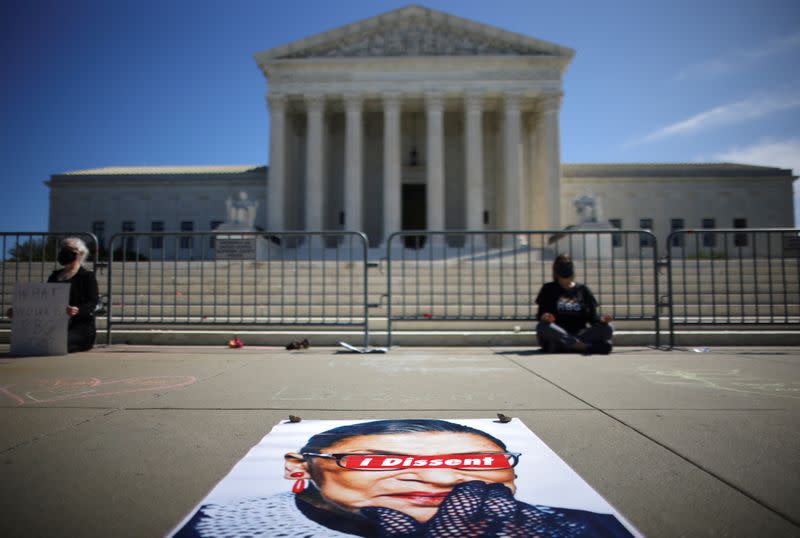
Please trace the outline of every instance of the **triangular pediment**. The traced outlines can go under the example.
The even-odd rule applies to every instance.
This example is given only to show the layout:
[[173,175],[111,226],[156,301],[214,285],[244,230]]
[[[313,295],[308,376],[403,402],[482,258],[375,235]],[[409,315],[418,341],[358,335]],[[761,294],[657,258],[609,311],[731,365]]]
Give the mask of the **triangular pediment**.
[[338,58],[423,56],[481,56],[494,55],[545,56],[571,58],[575,52],[571,49],[451,15],[420,6],[412,5],[265,51],[255,55],[259,63],[283,59]]

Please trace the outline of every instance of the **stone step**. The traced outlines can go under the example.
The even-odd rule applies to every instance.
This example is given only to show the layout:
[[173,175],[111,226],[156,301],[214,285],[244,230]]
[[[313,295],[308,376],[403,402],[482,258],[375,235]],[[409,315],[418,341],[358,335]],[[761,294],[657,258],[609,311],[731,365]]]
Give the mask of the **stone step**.
[[[342,341],[361,347],[364,342],[363,332],[356,330],[303,330],[281,331],[245,330],[232,331],[225,328],[217,330],[183,330],[167,328],[136,329],[115,329],[111,339],[114,344],[147,345],[207,345],[225,347],[229,339],[238,336],[243,340],[246,346],[284,346],[292,341],[308,338],[312,347],[335,347]],[[392,335],[393,346],[405,347],[466,346],[509,346],[538,349],[534,332],[492,331],[394,331]],[[675,333],[675,344],[682,347],[693,346],[800,346],[800,331],[680,330]],[[651,331],[617,331],[614,337],[614,347],[633,346],[655,346],[655,333]],[[370,332],[370,346],[383,346],[387,345],[387,333],[383,331]],[[8,343],[10,332],[0,328],[0,343]],[[663,331],[660,338],[661,347],[669,343],[669,332]],[[105,332],[99,332],[98,345],[105,344]]]
[[[155,265],[113,269],[114,279],[123,275],[127,277],[168,276],[203,276],[220,275],[243,276],[248,278],[259,277],[270,274],[279,277],[283,275],[287,278],[296,276],[348,274],[363,275],[361,266],[350,267],[346,264],[332,264],[316,267],[295,267],[267,266],[255,268],[223,267],[212,265],[201,267],[178,267],[174,265]],[[424,264],[405,266],[392,264],[391,269],[393,278],[412,277],[423,277],[428,274],[441,275],[445,273],[482,276],[489,275],[526,275],[548,281],[552,275],[550,267],[538,267],[527,265],[484,266],[480,265],[434,265]],[[777,277],[796,275],[797,266],[742,267],[732,264],[711,267],[673,267],[673,277],[686,278],[695,278],[699,276],[704,279],[716,278],[723,279],[725,273],[752,280],[768,276]],[[584,270],[575,269],[580,280],[593,279],[597,274],[606,277],[652,278],[655,273],[652,266],[636,266],[605,267],[588,267]],[[40,279],[50,276],[52,269],[47,270],[17,271],[10,269],[5,272],[0,271],[0,282],[8,282],[20,278]],[[388,267],[368,269],[370,278],[388,275]],[[95,274],[101,279],[107,278],[108,271],[99,271]],[[667,271],[665,267],[658,272],[661,277],[667,278]]]
[[[329,290],[317,292],[284,290],[276,291],[258,289],[253,291],[233,289],[229,292],[215,293],[182,290],[170,291],[157,289],[152,291],[139,290],[111,294],[113,304],[149,303],[154,304],[260,304],[273,303],[295,304],[349,302],[361,302],[364,296],[361,290]],[[392,292],[392,303],[397,305],[422,303],[478,305],[495,304],[532,304],[535,300],[538,290],[529,293],[524,290],[506,291],[502,292],[491,290],[487,292],[463,290],[459,293],[431,293],[427,291],[408,293]],[[726,294],[710,295],[686,295],[687,302],[706,304],[726,302],[748,304],[778,302],[800,302],[800,295],[794,294],[773,293],[775,294],[741,295]],[[601,304],[610,303],[651,304],[655,299],[655,291],[643,292],[636,291],[614,293],[596,293],[595,296]],[[366,296],[372,302],[378,301],[383,293],[370,293]],[[684,302],[682,295],[675,297],[675,302]],[[14,297],[7,293],[4,300],[9,301]]]
[[[196,286],[184,287],[147,287],[132,288],[112,290],[111,296],[113,304],[204,304],[223,303],[244,304],[285,303],[328,303],[356,301],[360,302],[363,296],[361,287],[326,287],[296,288],[286,287],[277,289],[249,286],[212,289]],[[467,288],[448,290],[437,288],[405,289],[392,287],[392,300],[395,305],[424,303],[445,304],[525,304],[534,302],[538,289],[523,288],[515,289],[494,289]],[[771,292],[767,289],[754,293],[751,289],[743,293],[736,290],[719,290],[714,293],[707,289],[701,291],[673,291],[673,302],[708,305],[733,304],[759,305],[780,304],[797,304],[800,300],[800,290],[774,288]],[[599,304],[652,304],[655,300],[655,288],[631,288],[617,287],[616,289],[602,288],[594,291]],[[386,302],[386,289],[371,286],[368,291],[368,303]],[[13,291],[10,287],[0,295],[0,304],[11,304],[13,300]],[[658,293],[661,298],[667,295],[667,287],[660,287]],[[101,286],[100,291],[101,296],[107,297],[107,290]]]
[[[333,265],[325,267],[311,268],[252,268],[244,270],[237,268],[220,268],[215,266],[182,268],[170,265],[120,269],[113,269],[113,279],[132,278],[160,278],[203,279],[224,278],[261,279],[269,276],[288,279],[326,276],[330,279],[346,276],[363,277],[363,272],[360,267],[351,268]],[[542,269],[526,265],[517,267],[509,266],[487,268],[480,266],[430,266],[425,265],[406,267],[392,265],[392,279],[411,279],[444,278],[445,274],[455,277],[460,273],[462,278],[471,277],[478,279],[498,276],[511,277],[515,274],[520,278],[524,277],[542,281],[551,280],[550,268]],[[724,281],[726,272],[731,282],[738,280],[767,282],[770,276],[773,280],[796,279],[797,266],[789,267],[740,268],[736,265],[701,268],[690,267],[673,269],[673,278],[681,280],[711,282],[712,278],[716,282]],[[578,278],[583,281],[597,280],[597,274],[603,279],[637,279],[652,280],[655,274],[652,267],[637,267],[608,268],[591,267],[584,271],[577,271]],[[52,269],[43,270],[0,271],[0,283],[8,284],[18,281],[43,281],[51,274]],[[370,279],[385,279],[389,268],[381,270],[370,269],[368,273]],[[98,280],[107,279],[107,271],[97,272]],[[660,270],[659,278],[667,278],[667,270]]]
[[[342,278],[338,280],[257,281],[237,280],[212,282],[190,281],[160,281],[136,280],[116,281],[112,283],[112,293],[142,292],[148,290],[169,293],[177,291],[199,293],[257,292],[293,292],[331,293],[363,289],[363,280]],[[392,290],[394,294],[437,293],[471,293],[474,288],[476,293],[497,292],[514,293],[520,290],[537,292],[543,283],[524,280],[499,280],[475,281],[450,279],[444,280],[392,281]],[[673,281],[674,293],[700,294],[739,293],[775,293],[800,295],[800,282],[744,283],[737,282],[708,284],[695,284]],[[613,281],[586,283],[596,293],[638,293],[642,291],[653,291],[656,282]],[[382,280],[368,282],[368,291],[381,293],[387,289],[387,282]],[[0,294],[13,294],[13,286],[9,284],[0,290]],[[667,289],[667,281],[659,281],[658,286],[662,291]],[[107,291],[107,282],[99,281],[99,289]]]
[[[167,293],[178,291],[196,293],[226,293],[230,290],[251,293],[269,290],[284,290],[284,293],[309,290],[313,293],[330,292],[337,289],[363,289],[363,279],[359,277],[351,278],[347,276],[326,278],[308,277],[269,280],[265,277],[256,279],[238,278],[202,278],[188,278],[114,278],[111,289],[113,293],[134,292],[146,289]],[[410,293],[435,291],[439,293],[451,293],[487,290],[505,290],[509,292],[520,290],[537,292],[545,280],[529,280],[523,276],[517,279],[493,277],[473,280],[451,276],[446,278],[393,279],[391,284],[394,293]],[[709,294],[746,292],[800,294],[800,281],[787,279],[750,281],[731,278],[727,281],[721,279],[714,282],[673,279],[673,293]],[[633,292],[652,291],[657,284],[654,280],[619,277],[613,280],[608,277],[598,281],[588,280],[584,281],[594,292],[623,293],[627,289]],[[383,293],[388,285],[385,278],[368,280],[368,291],[376,293]],[[11,295],[16,282],[10,280],[0,286],[0,295]],[[657,283],[660,290],[666,290],[669,282],[662,277]],[[19,282],[46,282],[46,278],[18,279]],[[107,281],[101,278],[98,283],[102,293],[108,289]]]
[[[174,322],[166,320],[162,323],[155,322],[149,323],[147,327],[187,330],[220,329],[233,330],[253,330],[259,328],[268,329],[272,331],[291,331],[303,329],[312,330],[349,330],[354,326],[363,326],[363,318],[354,316],[349,319],[341,318],[342,324],[325,326],[322,322],[322,318],[304,318],[307,324],[302,327],[292,323],[296,320],[288,317],[261,318],[257,320],[249,317],[243,321],[237,319],[230,322],[224,318],[187,318]],[[532,320],[461,320],[423,319],[421,320],[393,320],[392,327],[397,330],[406,331],[510,331],[514,332],[534,330],[536,323]],[[653,330],[656,324],[651,318],[642,320],[618,320],[613,323],[617,330]],[[114,317],[112,320],[114,329],[142,327],[132,318],[123,319]],[[387,317],[376,317],[369,320],[370,330],[388,330]],[[97,319],[98,330],[103,330],[106,326],[106,318]],[[662,317],[660,321],[662,327],[668,327],[668,318]],[[141,317],[138,321],[145,322],[147,318]],[[326,321],[334,323],[335,319],[331,318]]]
[[[363,310],[363,303],[308,303],[300,302],[248,304],[159,304],[137,303],[111,304],[111,311],[116,315],[145,315],[149,312],[151,316],[229,316],[255,316],[334,316],[353,311],[358,313]],[[417,303],[406,305],[392,303],[392,314],[396,317],[431,317],[435,318],[452,317],[522,317],[533,318],[538,308],[529,303],[453,304],[449,305]],[[756,315],[795,316],[800,315],[800,304],[765,304],[700,305],[696,304],[673,304],[673,315],[741,316]],[[656,310],[654,304],[603,303],[602,310],[614,313],[619,317],[652,316]],[[370,315],[383,316],[388,310],[385,304],[379,307],[370,309]]]
[[[337,261],[335,257],[325,260],[309,259],[301,254],[287,257],[282,260],[262,261],[244,260],[240,261],[186,260],[155,259],[136,261],[115,261],[110,265],[105,261],[94,266],[89,262],[85,264],[86,268],[101,273],[111,270],[115,272],[123,270],[147,270],[154,267],[175,267],[183,270],[205,268],[257,270],[267,267],[293,266],[299,269],[329,267],[338,263],[343,266],[358,267],[363,266],[363,258],[342,253]],[[543,268],[549,272],[553,260],[541,260],[534,257],[528,258],[527,253],[519,253],[515,256],[491,257],[465,255],[446,258],[431,258],[424,255],[393,258],[390,264],[394,267],[414,267],[428,265],[439,267],[445,266],[506,267],[532,267]],[[672,258],[672,269],[702,270],[723,267],[745,271],[758,272],[771,268],[775,270],[782,268],[790,269],[800,267],[800,260],[790,257],[770,259],[765,256],[756,258],[744,257],[740,259],[736,257],[708,259],[686,258]],[[654,267],[653,257],[631,258],[618,257],[613,259],[574,259],[576,270],[611,269],[619,270],[626,267]],[[0,274],[15,272],[36,272],[47,274],[60,267],[56,262],[0,261]],[[384,270],[389,264],[385,257],[368,263],[369,270]]]

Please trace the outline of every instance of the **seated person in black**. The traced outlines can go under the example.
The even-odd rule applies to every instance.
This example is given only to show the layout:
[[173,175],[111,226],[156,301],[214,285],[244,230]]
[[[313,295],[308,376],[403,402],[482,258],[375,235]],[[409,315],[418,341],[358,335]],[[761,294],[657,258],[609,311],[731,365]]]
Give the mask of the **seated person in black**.
[[571,351],[587,353],[607,354],[611,352],[613,328],[609,322],[614,318],[609,314],[600,315],[597,311],[597,301],[588,287],[574,281],[574,265],[569,255],[561,254],[556,259],[553,265],[553,281],[543,285],[536,299],[538,307],[537,315],[538,323],[536,329],[538,342],[545,352],[558,352]]

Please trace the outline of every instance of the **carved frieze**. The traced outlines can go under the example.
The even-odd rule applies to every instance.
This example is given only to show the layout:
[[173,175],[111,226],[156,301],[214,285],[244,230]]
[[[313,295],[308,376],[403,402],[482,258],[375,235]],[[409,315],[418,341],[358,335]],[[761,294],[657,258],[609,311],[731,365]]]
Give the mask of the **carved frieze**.
[[557,69],[540,68],[535,69],[479,70],[459,70],[427,72],[422,76],[412,71],[404,72],[382,70],[366,71],[355,74],[350,71],[304,71],[276,70],[268,77],[272,83],[350,83],[363,84],[370,81],[391,81],[398,82],[439,80],[466,81],[474,81],[478,79],[490,81],[535,81],[548,80],[557,81],[561,78]]
[[287,54],[283,58],[340,57],[426,56],[522,55],[538,55],[547,53],[522,44],[512,43],[446,24],[421,18],[410,18],[390,27],[382,27],[366,32],[343,37],[335,42],[329,42]]

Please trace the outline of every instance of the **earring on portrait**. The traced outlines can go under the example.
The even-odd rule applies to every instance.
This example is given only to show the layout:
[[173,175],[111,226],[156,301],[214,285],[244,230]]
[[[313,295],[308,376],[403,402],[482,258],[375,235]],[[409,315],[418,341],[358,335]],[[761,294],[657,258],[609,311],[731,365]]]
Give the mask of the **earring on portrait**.
[[292,492],[296,494],[303,492],[306,488],[306,482],[304,478],[303,479],[304,473],[302,472],[296,472],[288,475],[293,478],[299,478],[295,482],[292,488]]

